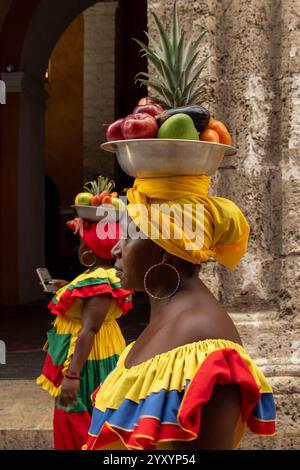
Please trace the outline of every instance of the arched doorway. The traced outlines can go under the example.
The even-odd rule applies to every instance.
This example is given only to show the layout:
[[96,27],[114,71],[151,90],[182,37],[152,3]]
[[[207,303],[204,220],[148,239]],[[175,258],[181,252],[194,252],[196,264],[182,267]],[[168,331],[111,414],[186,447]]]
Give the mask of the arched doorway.
[[[45,113],[47,98],[44,87],[44,79],[51,51],[69,24],[81,13],[97,3],[105,3],[93,0],[31,0],[29,13],[31,17],[29,24],[24,29],[24,39],[21,44],[20,55],[20,91],[19,110],[14,119],[18,119],[18,123],[11,124],[18,127],[14,132],[18,138],[15,143],[16,160],[11,169],[13,177],[17,184],[17,190],[13,223],[15,227],[13,234],[14,240],[10,239],[11,252],[14,256],[14,267],[4,249],[1,264],[1,271],[5,271],[1,285],[8,286],[4,279],[13,272],[18,274],[14,286],[10,286],[10,290],[1,295],[4,303],[23,304],[37,300],[41,295],[34,273],[36,267],[45,264],[45,201],[43,196],[45,192],[45,161],[44,157],[45,143]],[[140,36],[147,26],[147,0],[131,0],[126,2],[105,2],[110,4],[115,3],[117,8],[116,19],[117,29],[116,56],[126,53],[128,63],[124,63],[124,58],[116,63],[115,98],[115,109],[117,115],[129,113],[139,97],[146,92],[133,85],[133,78],[136,72],[145,69],[145,64],[140,61],[137,48],[130,41],[131,37]],[[123,173],[115,173],[122,185],[125,180]],[[4,241],[9,238],[10,234],[8,230],[2,233]],[[26,9],[23,4],[24,14]],[[6,189],[2,189],[4,195]]]
[[[81,0],[60,2],[59,0],[42,0],[34,12],[24,40],[21,61],[21,69],[24,73],[20,115],[20,142],[19,165],[19,226],[23,235],[19,245],[19,293],[20,303],[26,303],[40,297],[39,287],[32,279],[34,271],[37,266],[45,265],[45,182],[44,178],[45,170],[45,113],[47,96],[44,87],[44,79],[50,56],[53,49],[58,40],[68,26],[80,13],[96,3],[96,0]],[[25,204],[23,198],[24,194],[28,195]]]

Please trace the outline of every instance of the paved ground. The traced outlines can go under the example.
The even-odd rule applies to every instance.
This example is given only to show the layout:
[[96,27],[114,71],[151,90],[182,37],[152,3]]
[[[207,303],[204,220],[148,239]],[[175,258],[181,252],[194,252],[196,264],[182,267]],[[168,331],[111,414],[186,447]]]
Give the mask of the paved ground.
[[49,395],[37,386],[33,380],[0,380],[0,449],[10,450],[51,449],[53,445],[52,426],[52,415],[53,401]]

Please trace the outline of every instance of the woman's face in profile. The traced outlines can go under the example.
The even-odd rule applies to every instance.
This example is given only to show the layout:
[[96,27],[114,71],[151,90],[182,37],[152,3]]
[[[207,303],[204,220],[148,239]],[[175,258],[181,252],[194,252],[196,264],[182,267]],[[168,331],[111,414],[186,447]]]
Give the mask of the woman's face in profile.
[[[162,249],[151,240],[146,238],[142,238],[139,236],[134,237],[134,238],[127,233],[125,238],[122,238],[115,246],[112,250],[112,254],[115,259],[115,267],[117,271],[116,275],[120,278],[121,283],[124,288],[131,289],[138,291],[144,291],[144,277],[147,270],[155,264],[160,262],[162,257]],[[138,228],[135,232],[138,234]]]

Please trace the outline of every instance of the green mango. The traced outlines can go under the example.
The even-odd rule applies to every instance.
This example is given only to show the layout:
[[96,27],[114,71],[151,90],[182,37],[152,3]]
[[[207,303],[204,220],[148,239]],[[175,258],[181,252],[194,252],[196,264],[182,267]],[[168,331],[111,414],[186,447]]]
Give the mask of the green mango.
[[158,131],[157,138],[176,139],[199,140],[199,136],[194,124],[193,119],[189,115],[182,113],[178,113],[168,118],[161,126]]

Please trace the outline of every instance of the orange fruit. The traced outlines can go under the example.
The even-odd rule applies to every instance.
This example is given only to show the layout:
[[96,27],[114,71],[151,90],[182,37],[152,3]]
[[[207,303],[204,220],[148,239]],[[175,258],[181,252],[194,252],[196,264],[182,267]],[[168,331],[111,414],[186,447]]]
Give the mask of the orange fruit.
[[101,203],[104,204],[111,204],[112,202],[111,196],[110,195],[108,196],[104,196],[102,199]]
[[211,118],[208,124],[207,129],[213,130],[217,132],[219,136],[219,142],[223,144],[230,145],[232,144],[232,140],[229,132],[225,125],[225,124],[220,121]]
[[220,141],[219,134],[214,130],[206,128],[200,135],[199,138],[201,141],[205,141],[219,143]]

